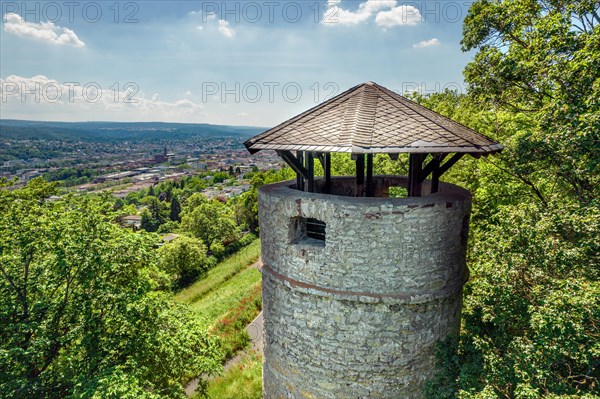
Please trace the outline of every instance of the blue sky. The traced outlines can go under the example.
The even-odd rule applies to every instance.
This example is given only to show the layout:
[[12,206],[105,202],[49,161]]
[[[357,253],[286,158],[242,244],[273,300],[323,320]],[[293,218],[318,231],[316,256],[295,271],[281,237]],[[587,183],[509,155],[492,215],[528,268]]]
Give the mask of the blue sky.
[[0,40],[1,118],[73,121],[97,120],[194,122],[239,125],[272,126],[364,81],[374,81],[398,92],[413,91],[432,92],[449,88],[464,90],[462,71],[473,55],[460,52],[462,23],[469,3],[448,1],[404,2],[397,0],[197,1],[3,1],[1,5]]

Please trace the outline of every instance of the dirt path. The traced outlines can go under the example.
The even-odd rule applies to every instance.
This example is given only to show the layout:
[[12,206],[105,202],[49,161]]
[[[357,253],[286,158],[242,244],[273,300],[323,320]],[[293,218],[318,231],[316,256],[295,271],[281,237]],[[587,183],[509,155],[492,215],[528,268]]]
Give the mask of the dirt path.
[[[258,351],[262,353],[264,346],[263,323],[263,314],[261,311],[258,316],[248,325],[246,329],[250,337],[251,341],[250,347],[243,351],[241,351],[235,356],[226,362],[223,367],[223,372],[225,372],[235,365],[238,364],[246,353],[252,350]],[[193,379],[185,388],[185,392],[187,396],[193,395],[198,385],[198,379]],[[260,259],[249,267],[256,268],[259,270],[262,268],[262,262]],[[208,377],[207,380],[213,379],[215,377]]]

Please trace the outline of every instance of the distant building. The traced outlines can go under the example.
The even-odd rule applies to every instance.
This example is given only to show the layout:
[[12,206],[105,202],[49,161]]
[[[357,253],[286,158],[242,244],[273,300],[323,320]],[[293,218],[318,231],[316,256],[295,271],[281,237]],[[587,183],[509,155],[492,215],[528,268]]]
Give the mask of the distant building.
[[158,154],[154,156],[154,161],[157,163],[161,163],[168,162],[169,160],[169,155],[173,156],[172,155],[174,154],[168,154],[167,149],[167,147],[165,146],[162,154]]
[[[165,243],[169,243],[174,240],[180,236],[179,234],[171,233],[161,237],[162,241]],[[161,245],[163,244],[158,244]]]
[[94,180],[94,182],[99,183],[105,182],[108,181],[114,181],[123,179],[129,177],[135,176],[139,174],[139,172],[137,171],[124,171],[126,172],[121,172],[109,174],[107,175],[97,176]]
[[125,216],[121,218],[121,222],[123,226],[127,227],[131,227],[135,230],[141,228],[141,217],[137,215],[128,215],[130,216]]
[[18,173],[19,179],[23,182],[27,182],[33,179],[33,178],[41,176],[42,174],[40,171],[36,170],[31,170],[33,171],[24,171],[19,175]]

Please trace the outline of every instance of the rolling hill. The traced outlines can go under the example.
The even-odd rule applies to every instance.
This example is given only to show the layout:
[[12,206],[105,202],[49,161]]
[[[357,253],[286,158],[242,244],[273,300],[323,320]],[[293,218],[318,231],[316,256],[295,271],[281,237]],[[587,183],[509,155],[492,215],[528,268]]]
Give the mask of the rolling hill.
[[164,139],[189,139],[205,137],[226,136],[252,136],[267,129],[258,127],[200,124],[154,122],[59,122],[0,119],[0,138],[16,140],[42,140],[65,141],[124,141],[133,140],[138,141]]

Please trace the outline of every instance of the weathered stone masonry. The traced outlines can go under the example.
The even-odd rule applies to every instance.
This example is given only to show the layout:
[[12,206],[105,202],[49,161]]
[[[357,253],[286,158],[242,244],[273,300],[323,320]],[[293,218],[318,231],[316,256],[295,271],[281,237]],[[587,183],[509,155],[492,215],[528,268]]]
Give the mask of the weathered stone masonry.
[[[303,192],[293,189],[291,181],[262,187],[259,193],[259,209],[263,263],[263,303],[265,326],[265,363],[263,373],[263,394],[266,399],[293,398],[345,399],[360,398],[422,398],[423,384],[434,372],[434,345],[436,341],[459,331],[462,288],[469,275],[464,261],[471,196],[466,190],[441,182],[440,192],[422,197],[399,198],[375,197],[354,197]],[[299,218],[312,218],[326,223],[325,242],[303,236],[298,227]],[[406,186],[404,177],[374,177],[377,195],[384,195],[389,185]],[[343,193],[352,184],[352,179],[334,177],[332,187],[333,193]]]

